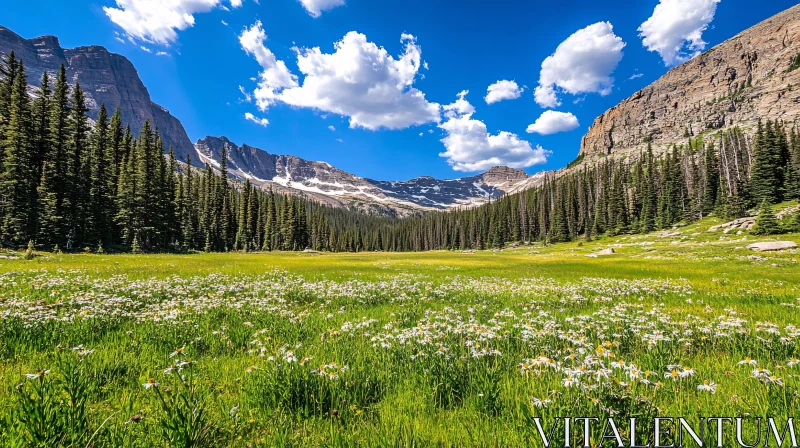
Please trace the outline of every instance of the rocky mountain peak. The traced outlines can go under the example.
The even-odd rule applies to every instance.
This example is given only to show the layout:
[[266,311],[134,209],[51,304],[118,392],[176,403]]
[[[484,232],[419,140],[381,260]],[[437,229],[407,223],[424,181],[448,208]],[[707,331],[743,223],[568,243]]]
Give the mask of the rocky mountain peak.
[[482,176],[484,181],[490,184],[502,184],[508,182],[520,181],[528,178],[528,175],[523,170],[502,166],[496,166],[486,171]]

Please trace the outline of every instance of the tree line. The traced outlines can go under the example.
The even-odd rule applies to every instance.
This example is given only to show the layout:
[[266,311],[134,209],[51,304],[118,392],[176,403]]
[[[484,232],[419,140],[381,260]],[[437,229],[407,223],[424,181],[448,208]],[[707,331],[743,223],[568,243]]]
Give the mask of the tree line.
[[[370,244],[380,237],[389,250],[481,249],[500,248],[512,242],[536,242],[553,243],[592,239],[602,235],[609,236],[650,232],[696,221],[712,214],[727,219],[745,217],[750,209],[760,206],[763,213],[771,213],[768,206],[800,198],[800,135],[795,127],[779,122],[758,123],[751,137],[737,127],[688,139],[685,144],[672,146],[659,155],[655,155],[650,144],[641,153],[618,157],[606,157],[591,165],[587,164],[557,176],[549,176],[541,186],[501,198],[488,205],[472,209],[430,214],[397,222],[379,235],[371,237]],[[796,213],[780,227],[772,227],[771,233],[800,230],[800,213]]]
[[313,250],[326,251],[409,251],[500,248],[511,242],[564,242],[610,235],[647,232],[697,220],[711,214],[727,218],[743,217],[751,207],[800,198],[800,137],[795,127],[779,122],[758,123],[751,136],[738,128],[700,136],[655,155],[649,143],[645,151],[625,157],[608,157],[547,178],[541,186],[503,197],[481,207],[433,213],[399,219],[364,214],[356,210],[329,207],[298,197],[279,194],[229,178],[224,151],[218,166],[193,167],[190,157],[178,162],[171,148],[164,150],[160,136],[148,119],[136,135],[123,123],[118,109],[110,116],[102,104],[94,124],[87,117],[86,99],[79,84],[70,89],[63,64],[53,82],[46,72],[33,95],[28,92],[24,63],[11,54],[0,62],[0,244],[17,248],[33,241],[40,248],[59,250],[75,249],[148,251]]

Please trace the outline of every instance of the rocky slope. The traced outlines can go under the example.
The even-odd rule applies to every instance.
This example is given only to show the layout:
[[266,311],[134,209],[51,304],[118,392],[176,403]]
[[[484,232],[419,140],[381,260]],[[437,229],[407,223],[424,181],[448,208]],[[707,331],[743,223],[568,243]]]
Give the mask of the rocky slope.
[[281,191],[304,195],[331,205],[353,206],[383,213],[402,215],[428,210],[442,210],[451,208],[475,206],[509,193],[530,187],[542,179],[543,175],[529,176],[523,171],[504,167],[495,167],[483,174],[457,179],[439,180],[426,176],[406,181],[389,182],[362,178],[336,168],[325,162],[308,161],[294,156],[274,155],[260,149],[244,144],[240,146],[223,137],[207,137],[196,142],[195,147],[197,157],[204,163],[218,168],[223,148],[228,152],[227,163],[231,174],[241,179],[248,179],[253,183],[264,188],[275,188]]
[[86,95],[90,118],[95,119],[100,105],[104,103],[110,115],[116,108],[120,108],[124,123],[129,124],[134,132],[138,132],[145,120],[150,118],[161,134],[166,147],[173,146],[177,157],[183,159],[187,154],[195,152],[193,146],[181,123],[165,109],[152,101],[133,64],[123,56],[112,53],[100,46],[90,46],[67,49],[61,47],[57,38],[53,36],[44,36],[26,40],[5,27],[0,26],[0,53],[7,54],[14,50],[16,57],[23,60],[28,76],[28,83],[33,86],[39,86],[42,74],[46,71],[55,77],[62,63],[66,66],[69,84],[79,83]]
[[609,110],[596,119],[582,140],[581,154],[587,156],[610,153],[644,147],[650,140],[657,149],[673,142],[684,142],[688,137],[733,126],[750,127],[760,118],[780,119],[792,123],[800,118],[800,13],[800,4],[760,23],[668,72],[655,82]]

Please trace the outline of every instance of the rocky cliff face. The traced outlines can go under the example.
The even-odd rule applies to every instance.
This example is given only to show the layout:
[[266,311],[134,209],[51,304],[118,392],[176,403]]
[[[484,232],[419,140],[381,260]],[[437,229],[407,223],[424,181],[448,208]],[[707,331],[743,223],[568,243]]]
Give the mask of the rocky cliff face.
[[263,188],[274,188],[284,192],[304,195],[330,205],[356,206],[367,210],[398,215],[405,215],[427,210],[441,210],[450,208],[475,206],[509,193],[530,187],[541,179],[541,175],[529,176],[523,171],[504,167],[496,167],[480,175],[448,180],[440,180],[427,176],[417,178],[407,181],[379,181],[362,178],[336,168],[325,162],[310,161],[293,156],[274,155],[245,144],[239,146],[224,137],[207,137],[195,143],[196,153],[201,162],[218,168],[223,148],[228,152],[227,161],[229,172],[240,179],[247,179]]
[[28,84],[38,87],[43,73],[47,71],[54,79],[62,63],[66,66],[68,79],[71,85],[79,82],[86,95],[90,118],[95,119],[100,105],[104,103],[110,115],[116,108],[120,108],[124,123],[130,125],[133,132],[138,132],[145,121],[150,118],[161,134],[166,149],[173,145],[177,157],[183,159],[188,154],[195,151],[180,121],[171,115],[166,109],[151,101],[149,94],[132,63],[124,57],[110,52],[99,46],[90,46],[64,50],[55,36],[44,36],[31,39],[24,39],[8,29],[0,26],[0,53],[7,54],[14,50],[16,56],[24,62],[28,76]]
[[582,140],[581,154],[588,156],[642,148],[651,140],[656,147],[663,147],[674,142],[684,142],[688,137],[733,126],[750,127],[760,118],[780,119],[792,123],[800,118],[800,52],[800,4],[771,18],[710,49],[701,55],[671,70],[655,82],[598,117]]

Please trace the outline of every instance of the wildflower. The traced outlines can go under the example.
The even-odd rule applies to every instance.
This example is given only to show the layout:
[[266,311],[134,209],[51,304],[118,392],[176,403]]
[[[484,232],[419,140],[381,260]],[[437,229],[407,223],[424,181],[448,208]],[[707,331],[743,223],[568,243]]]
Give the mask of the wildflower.
[[767,377],[765,381],[767,383],[771,384],[775,384],[779,386],[784,386],[784,384],[782,378],[780,378],[774,375],[770,375],[772,376]]
[[172,358],[185,352],[185,347],[182,347],[177,349],[168,356],[171,358]]
[[706,391],[712,393],[710,394],[715,394],[717,386],[715,382],[710,382],[706,380],[703,384],[697,386],[697,390],[700,391]]
[[799,364],[800,364],[800,360],[796,358],[792,358],[788,360],[787,366],[790,367],[794,367]]
[[746,357],[746,358],[738,362],[738,365],[750,365],[755,367],[757,365],[757,361],[748,357]]
[[674,380],[672,381],[677,381],[680,377],[680,373],[676,370],[674,369],[672,370],[664,373],[664,378],[668,378]]
[[257,366],[253,365],[250,366],[246,368],[246,373],[252,373],[254,371],[260,369]]
[[579,384],[577,379],[573,378],[570,374],[563,381],[563,383],[562,383],[564,387],[571,387],[575,386]]
[[552,400],[547,398],[543,399],[535,398],[537,397],[532,397],[531,399],[533,406],[540,408],[545,408],[551,404]]
[[144,383],[143,386],[146,389],[156,388],[160,385],[153,379],[155,378],[149,378],[147,383]]
[[50,370],[42,370],[38,372],[30,374],[25,374],[24,376],[31,380],[38,379],[50,373]]
[[769,370],[761,368],[757,368],[752,371],[752,376],[757,379],[762,380],[764,380],[768,378],[771,374]]

